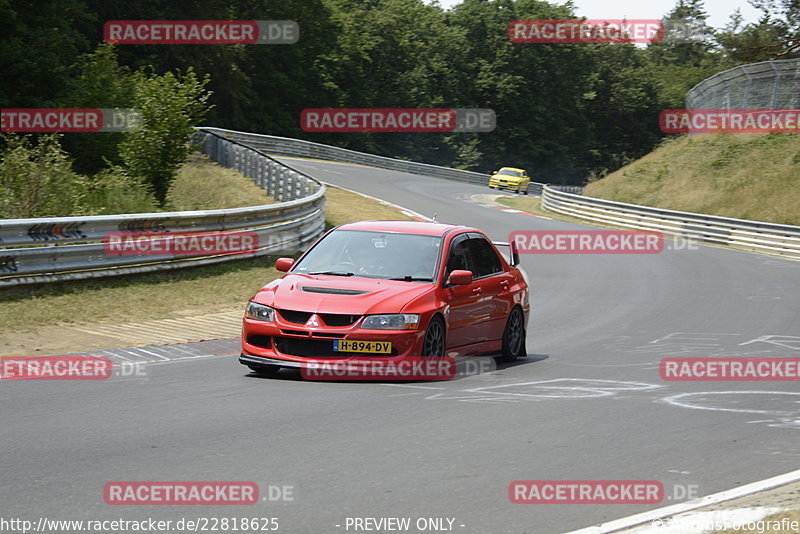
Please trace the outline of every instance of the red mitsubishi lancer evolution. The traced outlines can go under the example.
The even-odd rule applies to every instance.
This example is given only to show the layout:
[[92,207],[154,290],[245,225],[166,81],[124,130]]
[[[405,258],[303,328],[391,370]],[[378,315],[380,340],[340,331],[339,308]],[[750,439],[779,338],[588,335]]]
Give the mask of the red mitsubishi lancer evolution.
[[302,367],[317,361],[345,363],[351,359],[375,358],[388,363],[412,357],[452,357],[494,355],[498,361],[512,361],[526,355],[526,328],[530,309],[528,284],[524,273],[516,267],[518,256],[513,243],[509,243],[511,260],[507,262],[484,233],[474,228],[429,222],[401,221],[362,221],[333,228],[319,239],[297,260],[280,258],[276,269],[288,273],[263,287],[247,304],[243,325],[240,362],[259,374],[274,375],[283,367]]

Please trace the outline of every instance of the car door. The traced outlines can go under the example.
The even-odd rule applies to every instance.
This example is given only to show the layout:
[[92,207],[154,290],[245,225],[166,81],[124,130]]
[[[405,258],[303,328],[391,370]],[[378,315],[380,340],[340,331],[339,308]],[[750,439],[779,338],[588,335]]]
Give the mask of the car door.
[[468,243],[469,254],[473,269],[475,289],[480,301],[474,308],[477,317],[484,325],[483,337],[487,340],[497,340],[502,338],[505,327],[505,323],[512,304],[512,299],[508,288],[513,287],[513,274],[504,271],[500,257],[492,244],[483,235],[470,233]]
[[443,281],[445,297],[448,303],[445,313],[447,321],[447,337],[446,342],[447,348],[456,348],[471,344],[480,339],[485,338],[486,326],[476,319],[480,314],[480,309],[484,304],[476,283],[465,285],[448,285],[447,280],[452,270],[473,270],[468,244],[469,240],[468,234],[464,233],[453,238],[448,249],[447,262]]

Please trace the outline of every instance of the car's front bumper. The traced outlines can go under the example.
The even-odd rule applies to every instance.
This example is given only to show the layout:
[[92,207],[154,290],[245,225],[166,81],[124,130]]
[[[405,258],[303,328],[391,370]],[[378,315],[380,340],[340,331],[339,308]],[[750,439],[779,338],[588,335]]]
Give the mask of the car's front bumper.
[[520,182],[512,182],[498,181],[495,186],[499,189],[515,190],[523,188],[522,187]]
[[[328,328],[310,328],[294,324],[270,323],[243,318],[242,348],[239,360],[243,365],[266,365],[290,367],[303,367],[306,363],[323,361],[332,363],[372,359],[387,362],[400,362],[421,354],[425,330],[365,330],[358,327],[360,321],[351,327]],[[368,341],[387,341],[392,343],[392,354],[379,354],[346,352],[340,353],[333,350],[333,339]]]
[[254,365],[263,366],[270,366],[282,367],[301,368],[304,366],[303,362],[290,361],[251,355],[243,352],[239,355],[239,362],[244,365],[250,366]]

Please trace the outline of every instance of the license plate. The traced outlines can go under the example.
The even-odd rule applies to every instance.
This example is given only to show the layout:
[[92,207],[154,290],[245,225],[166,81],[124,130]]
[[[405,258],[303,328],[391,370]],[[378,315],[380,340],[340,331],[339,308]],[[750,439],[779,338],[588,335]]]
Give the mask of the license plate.
[[371,353],[378,354],[390,354],[392,349],[391,342],[377,341],[343,340],[333,340],[333,350],[341,352]]

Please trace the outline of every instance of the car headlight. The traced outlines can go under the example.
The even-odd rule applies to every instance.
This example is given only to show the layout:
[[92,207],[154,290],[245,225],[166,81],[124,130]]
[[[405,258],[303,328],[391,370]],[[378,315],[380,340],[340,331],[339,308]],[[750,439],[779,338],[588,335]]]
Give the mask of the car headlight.
[[371,315],[366,317],[363,322],[361,328],[365,329],[394,330],[412,330],[417,329],[420,319],[420,314],[388,314],[386,315]]
[[270,322],[274,321],[275,310],[268,306],[249,301],[246,308],[245,317],[257,320]]

